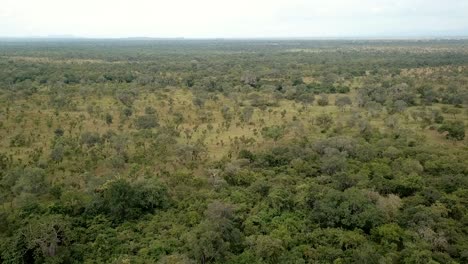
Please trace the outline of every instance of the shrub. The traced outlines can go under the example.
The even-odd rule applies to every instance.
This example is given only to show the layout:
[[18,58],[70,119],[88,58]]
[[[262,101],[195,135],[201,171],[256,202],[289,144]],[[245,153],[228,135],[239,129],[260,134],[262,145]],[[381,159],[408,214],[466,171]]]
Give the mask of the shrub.
[[146,115],[140,116],[135,120],[135,124],[138,129],[149,129],[154,128],[159,126],[158,120],[157,120],[156,116],[147,114]]

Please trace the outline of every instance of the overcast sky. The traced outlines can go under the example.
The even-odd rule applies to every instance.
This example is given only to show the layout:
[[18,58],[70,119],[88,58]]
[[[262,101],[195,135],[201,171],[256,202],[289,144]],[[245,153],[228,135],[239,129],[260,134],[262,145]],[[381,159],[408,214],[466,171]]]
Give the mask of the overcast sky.
[[424,36],[468,36],[468,0],[299,0],[113,0],[0,0],[0,35],[13,37],[30,36],[69,35],[87,37],[171,37],[204,38],[222,37],[227,38],[277,37],[380,37],[401,36],[405,37]]

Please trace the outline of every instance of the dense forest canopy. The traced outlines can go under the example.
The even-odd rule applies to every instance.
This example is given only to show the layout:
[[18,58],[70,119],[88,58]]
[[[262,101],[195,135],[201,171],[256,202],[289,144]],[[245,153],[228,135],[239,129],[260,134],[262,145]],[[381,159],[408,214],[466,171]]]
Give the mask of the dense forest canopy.
[[468,40],[104,40],[34,40],[2,39],[0,47],[0,263],[435,263],[468,263],[468,141],[465,136],[468,123]]

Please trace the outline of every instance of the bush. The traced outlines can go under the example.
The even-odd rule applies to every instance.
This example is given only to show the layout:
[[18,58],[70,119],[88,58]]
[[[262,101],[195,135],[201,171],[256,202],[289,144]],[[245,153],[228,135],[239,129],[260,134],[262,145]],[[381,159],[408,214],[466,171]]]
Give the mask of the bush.
[[321,106],[327,106],[329,104],[329,100],[327,95],[321,95],[321,96],[317,101],[318,105]]
[[351,188],[342,192],[331,189],[324,194],[318,195],[314,193],[310,199],[311,203],[311,216],[313,220],[318,222],[323,227],[340,227],[351,230],[358,228],[362,229],[368,233],[372,227],[377,226],[381,223],[383,219],[381,214],[369,196],[359,189]]
[[465,135],[465,127],[463,122],[461,121],[454,121],[452,122],[448,122],[444,124],[440,127],[438,131],[441,133],[447,132],[446,137],[447,139],[460,141],[464,139]]
[[158,121],[156,117],[157,116],[145,114],[147,115],[140,116],[136,118],[135,124],[138,129],[149,129],[154,128],[159,126],[159,125]]
[[16,134],[10,141],[10,147],[25,147],[29,145],[29,143],[25,136],[22,134]]
[[139,183],[141,184],[131,184],[124,180],[120,179],[106,184],[100,189],[97,190],[97,193],[91,205],[88,209],[88,213],[93,215],[101,213],[107,215],[115,222],[123,222],[123,221],[135,219],[146,213],[154,213],[156,209],[161,209],[166,208],[168,204],[167,195],[167,191],[164,186],[157,184]]
[[81,144],[91,146],[101,143],[101,139],[99,134],[96,132],[84,132],[81,136]]

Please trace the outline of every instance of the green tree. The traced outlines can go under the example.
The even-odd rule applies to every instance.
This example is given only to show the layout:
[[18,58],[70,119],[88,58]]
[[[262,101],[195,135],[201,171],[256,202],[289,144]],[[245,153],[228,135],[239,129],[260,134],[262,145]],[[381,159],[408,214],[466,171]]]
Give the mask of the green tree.
[[71,235],[71,225],[66,217],[59,215],[48,215],[33,218],[28,220],[22,230],[26,244],[26,249],[35,251],[35,257],[41,256],[47,259],[51,258],[56,260],[57,263],[61,256],[62,255],[66,256],[65,252],[70,241]]
[[331,189],[326,191],[323,195],[313,193],[309,199],[309,203],[311,207],[311,218],[319,223],[322,227],[340,227],[352,230],[356,228],[359,228],[369,232],[372,227],[379,225],[382,221],[382,216],[381,214],[370,197],[365,194],[360,190],[353,187],[342,192]]
[[144,115],[136,117],[135,124],[138,129],[148,129],[155,128],[159,126],[159,123],[156,117],[157,116],[146,114]]
[[165,209],[168,205],[167,192],[165,187],[159,184],[142,183],[133,185],[124,180],[115,180],[104,185],[99,189],[98,189],[93,201],[87,210],[89,213],[94,215],[103,213],[111,217],[112,221],[119,223],[128,220],[135,219],[146,213],[153,213],[158,209]]
[[254,250],[256,256],[260,259],[266,263],[279,263],[280,257],[285,250],[285,249],[281,240],[267,235],[260,235],[255,237],[249,237],[248,242]]
[[284,127],[275,125],[276,126],[264,127],[261,132],[263,137],[268,139],[272,139],[276,142],[277,141],[284,136],[285,132],[285,128]]
[[232,205],[217,201],[208,204],[208,208],[205,212],[205,219],[195,228],[193,232],[188,235],[187,239],[192,255],[202,263],[219,262],[223,262],[233,249],[240,244],[241,234],[233,220],[234,214]]
[[449,121],[440,126],[438,130],[441,133],[447,133],[446,136],[447,139],[459,141],[463,140],[465,137],[465,126],[463,122],[461,121]]

